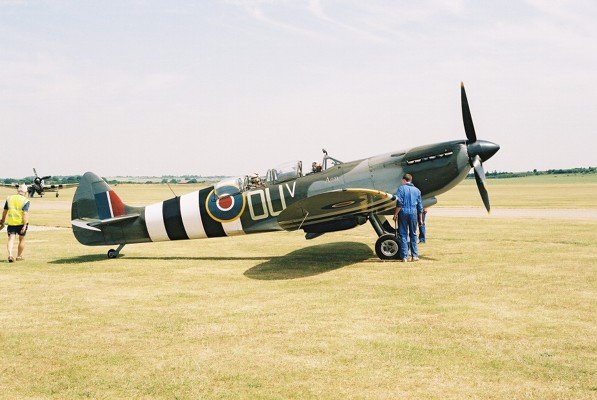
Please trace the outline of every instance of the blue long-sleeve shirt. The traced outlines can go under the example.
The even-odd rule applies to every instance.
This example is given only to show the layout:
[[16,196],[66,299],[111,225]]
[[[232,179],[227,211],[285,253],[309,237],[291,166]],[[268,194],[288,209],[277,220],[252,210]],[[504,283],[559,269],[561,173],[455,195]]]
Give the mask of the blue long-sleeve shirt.
[[397,200],[397,207],[401,208],[403,212],[411,214],[415,214],[422,213],[423,211],[422,199],[420,190],[411,183],[407,183],[398,187],[396,194]]

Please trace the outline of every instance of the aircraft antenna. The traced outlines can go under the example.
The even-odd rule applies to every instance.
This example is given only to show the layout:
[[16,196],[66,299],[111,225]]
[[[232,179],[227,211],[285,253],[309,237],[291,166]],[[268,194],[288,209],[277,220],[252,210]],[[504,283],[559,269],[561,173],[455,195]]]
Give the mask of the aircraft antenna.
[[307,217],[309,214],[309,213],[307,210],[306,213],[298,228],[296,229],[299,230],[300,230]]
[[175,197],[179,197],[174,191],[171,187],[169,183],[167,181],[166,183],[167,185],[170,190],[171,190]]

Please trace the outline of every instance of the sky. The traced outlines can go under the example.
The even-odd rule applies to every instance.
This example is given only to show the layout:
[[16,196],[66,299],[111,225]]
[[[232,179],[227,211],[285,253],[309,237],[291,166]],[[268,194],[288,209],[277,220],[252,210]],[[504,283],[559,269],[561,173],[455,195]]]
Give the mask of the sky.
[[597,166],[597,1],[532,0],[507,2],[448,0],[394,1],[263,0],[181,1],[54,1],[0,0],[0,151],[5,158],[0,165],[0,177],[31,176],[33,166],[44,175],[72,175],[93,171],[103,176],[144,175],[237,175],[259,173],[288,161],[301,160],[307,165],[321,159],[323,147],[337,159],[348,161],[424,144],[465,138],[460,107],[460,81],[464,81],[478,138],[498,143],[502,149],[484,165],[486,172]]

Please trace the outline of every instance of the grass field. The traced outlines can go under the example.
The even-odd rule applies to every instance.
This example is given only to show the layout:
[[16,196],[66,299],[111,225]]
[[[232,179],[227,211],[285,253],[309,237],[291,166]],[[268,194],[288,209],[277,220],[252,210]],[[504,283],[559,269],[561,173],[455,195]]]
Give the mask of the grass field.
[[[0,265],[0,398],[172,398],[265,399],[472,398],[595,399],[597,395],[597,222],[529,219],[435,218],[428,220],[429,242],[422,246],[422,262],[405,264],[379,261],[371,250],[375,237],[369,225],[307,241],[298,233],[279,233],[195,241],[134,245],[124,247],[124,257],[112,261],[105,258],[106,249],[79,246],[68,229],[30,233],[26,262]],[[561,207],[568,193],[578,194],[566,208],[597,208],[596,181],[531,178],[489,181],[493,207]],[[70,226],[66,202],[73,191],[64,191],[59,198],[34,199],[31,220],[37,225]],[[120,185],[116,189],[127,203],[144,204],[168,197],[170,190],[162,185]],[[482,207],[473,182],[467,181],[439,199],[441,205]],[[179,195],[190,187],[174,186]],[[535,202],[530,205],[520,200],[521,195]]]
[[[567,209],[582,208],[597,208],[597,174],[587,174],[585,175],[543,175],[520,178],[498,179],[488,180],[488,187],[492,208],[563,208]],[[455,188],[439,197],[438,206],[460,207],[464,206],[475,207],[479,205],[479,196],[474,178],[463,182]]]

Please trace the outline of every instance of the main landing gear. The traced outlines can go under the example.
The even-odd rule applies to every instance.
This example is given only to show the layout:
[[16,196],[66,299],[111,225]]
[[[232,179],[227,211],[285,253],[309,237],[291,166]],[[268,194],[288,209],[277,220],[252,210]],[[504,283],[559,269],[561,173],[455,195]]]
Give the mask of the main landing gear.
[[108,258],[113,259],[118,257],[120,253],[120,252],[125,245],[126,244],[121,244],[116,248],[118,249],[110,249],[107,253]]
[[369,214],[369,220],[375,231],[378,236],[378,238],[375,244],[375,252],[378,257],[383,260],[398,259],[400,251],[400,244],[395,231],[386,220],[382,221],[381,217],[375,214]]

